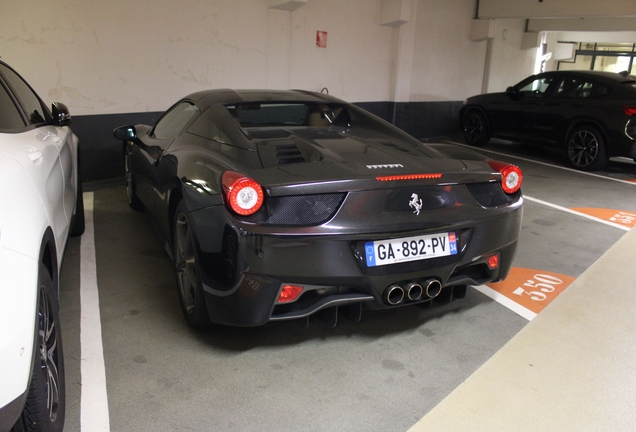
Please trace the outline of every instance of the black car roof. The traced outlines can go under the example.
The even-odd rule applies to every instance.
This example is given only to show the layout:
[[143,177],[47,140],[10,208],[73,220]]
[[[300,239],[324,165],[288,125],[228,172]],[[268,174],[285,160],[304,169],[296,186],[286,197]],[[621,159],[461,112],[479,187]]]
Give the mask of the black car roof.
[[240,90],[230,89],[215,89],[197,92],[187,96],[182,100],[190,100],[202,109],[212,105],[257,102],[301,102],[346,103],[344,101],[326,94],[301,90],[269,90],[247,89]]
[[602,81],[615,83],[616,84],[624,82],[636,82],[636,76],[630,75],[625,76],[621,74],[612,72],[600,71],[567,70],[561,70],[557,71],[552,71],[539,74],[536,76],[561,76],[565,75],[583,77],[595,79]]

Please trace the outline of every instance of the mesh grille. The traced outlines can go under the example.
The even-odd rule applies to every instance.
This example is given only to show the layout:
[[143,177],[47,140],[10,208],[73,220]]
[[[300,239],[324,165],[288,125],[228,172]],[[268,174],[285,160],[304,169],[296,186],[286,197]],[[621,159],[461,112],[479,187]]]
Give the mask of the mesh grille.
[[303,195],[297,196],[267,197],[265,204],[258,212],[253,215],[246,217],[239,217],[239,219],[247,222],[273,226],[310,226],[322,224],[332,218],[342,203],[346,195],[345,193]]

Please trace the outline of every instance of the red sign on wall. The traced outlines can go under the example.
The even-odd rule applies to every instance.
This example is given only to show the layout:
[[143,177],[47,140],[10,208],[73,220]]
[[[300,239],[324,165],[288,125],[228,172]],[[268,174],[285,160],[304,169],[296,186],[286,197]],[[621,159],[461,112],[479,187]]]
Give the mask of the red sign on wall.
[[327,46],[327,32],[325,31],[317,31],[316,36],[316,46],[320,48],[326,48]]

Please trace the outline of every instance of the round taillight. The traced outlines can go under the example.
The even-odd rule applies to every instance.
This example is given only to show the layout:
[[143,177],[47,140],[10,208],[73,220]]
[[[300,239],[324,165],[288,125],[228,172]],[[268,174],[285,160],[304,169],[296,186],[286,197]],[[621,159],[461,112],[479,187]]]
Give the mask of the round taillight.
[[226,202],[231,209],[237,214],[245,216],[253,214],[260,209],[264,200],[264,193],[262,187],[254,180],[235,172],[228,171],[223,174],[222,180]]
[[505,193],[512,194],[518,191],[521,187],[523,175],[520,168],[514,165],[492,160],[488,160],[488,164],[494,169],[498,171],[502,174],[502,179],[501,184]]

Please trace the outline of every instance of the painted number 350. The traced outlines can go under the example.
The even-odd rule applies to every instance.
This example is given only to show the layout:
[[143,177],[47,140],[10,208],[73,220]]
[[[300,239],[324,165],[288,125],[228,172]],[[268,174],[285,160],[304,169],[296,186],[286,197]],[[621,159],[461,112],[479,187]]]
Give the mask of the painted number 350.
[[619,212],[609,219],[610,221],[625,224],[633,224],[636,219],[636,214],[634,214],[623,212]]
[[526,295],[530,296],[531,299],[535,301],[544,301],[547,297],[546,293],[552,293],[555,289],[555,285],[560,285],[564,282],[562,280],[554,276],[543,274],[535,274],[533,278],[522,285],[513,291],[513,294],[521,296]]

